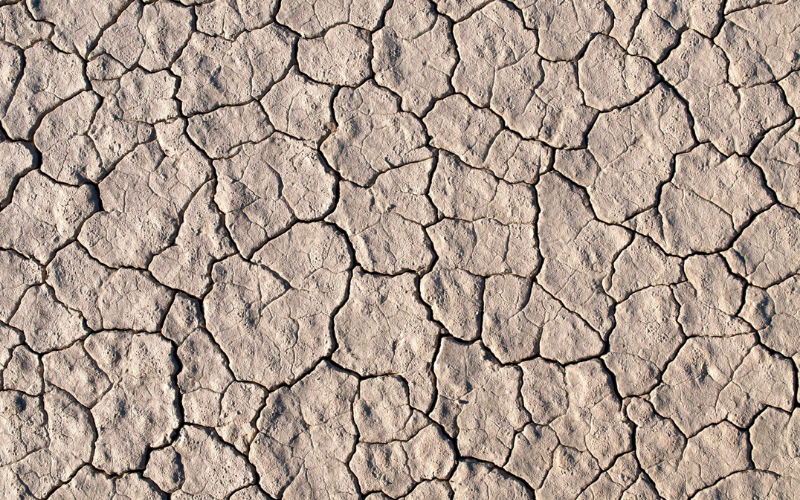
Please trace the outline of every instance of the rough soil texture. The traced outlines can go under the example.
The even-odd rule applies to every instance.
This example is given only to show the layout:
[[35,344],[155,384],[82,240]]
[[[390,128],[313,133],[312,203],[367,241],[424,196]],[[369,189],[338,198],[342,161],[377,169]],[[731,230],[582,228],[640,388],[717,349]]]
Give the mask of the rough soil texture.
[[0,0],[0,498],[71,500],[565,500],[795,500],[800,486],[800,0]]

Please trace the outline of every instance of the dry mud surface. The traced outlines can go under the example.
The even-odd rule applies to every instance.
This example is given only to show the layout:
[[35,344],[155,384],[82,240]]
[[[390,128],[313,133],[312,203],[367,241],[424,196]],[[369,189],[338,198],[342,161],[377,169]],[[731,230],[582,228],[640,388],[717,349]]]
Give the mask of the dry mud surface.
[[112,500],[300,500],[796,499],[800,490],[800,243],[800,0],[24,0],[0,0],[0,498],[5,499]]

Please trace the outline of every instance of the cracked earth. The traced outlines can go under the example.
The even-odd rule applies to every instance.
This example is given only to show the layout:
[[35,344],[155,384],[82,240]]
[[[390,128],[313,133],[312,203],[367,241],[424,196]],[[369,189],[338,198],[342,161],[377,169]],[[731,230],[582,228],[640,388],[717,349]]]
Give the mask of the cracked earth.
[[800,0],[18,0],[0,0],[0,497],[7,499],[109,500],[388,500],[619,500],[793,500],[800,489]]

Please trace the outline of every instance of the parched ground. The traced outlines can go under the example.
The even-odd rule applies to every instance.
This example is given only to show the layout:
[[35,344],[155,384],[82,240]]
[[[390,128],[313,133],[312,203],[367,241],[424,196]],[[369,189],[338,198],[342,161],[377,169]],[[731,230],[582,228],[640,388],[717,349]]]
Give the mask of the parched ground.
[[440,500],[792,500],[800,497],[800,0],[0,0],[0,498],[72,500]]

